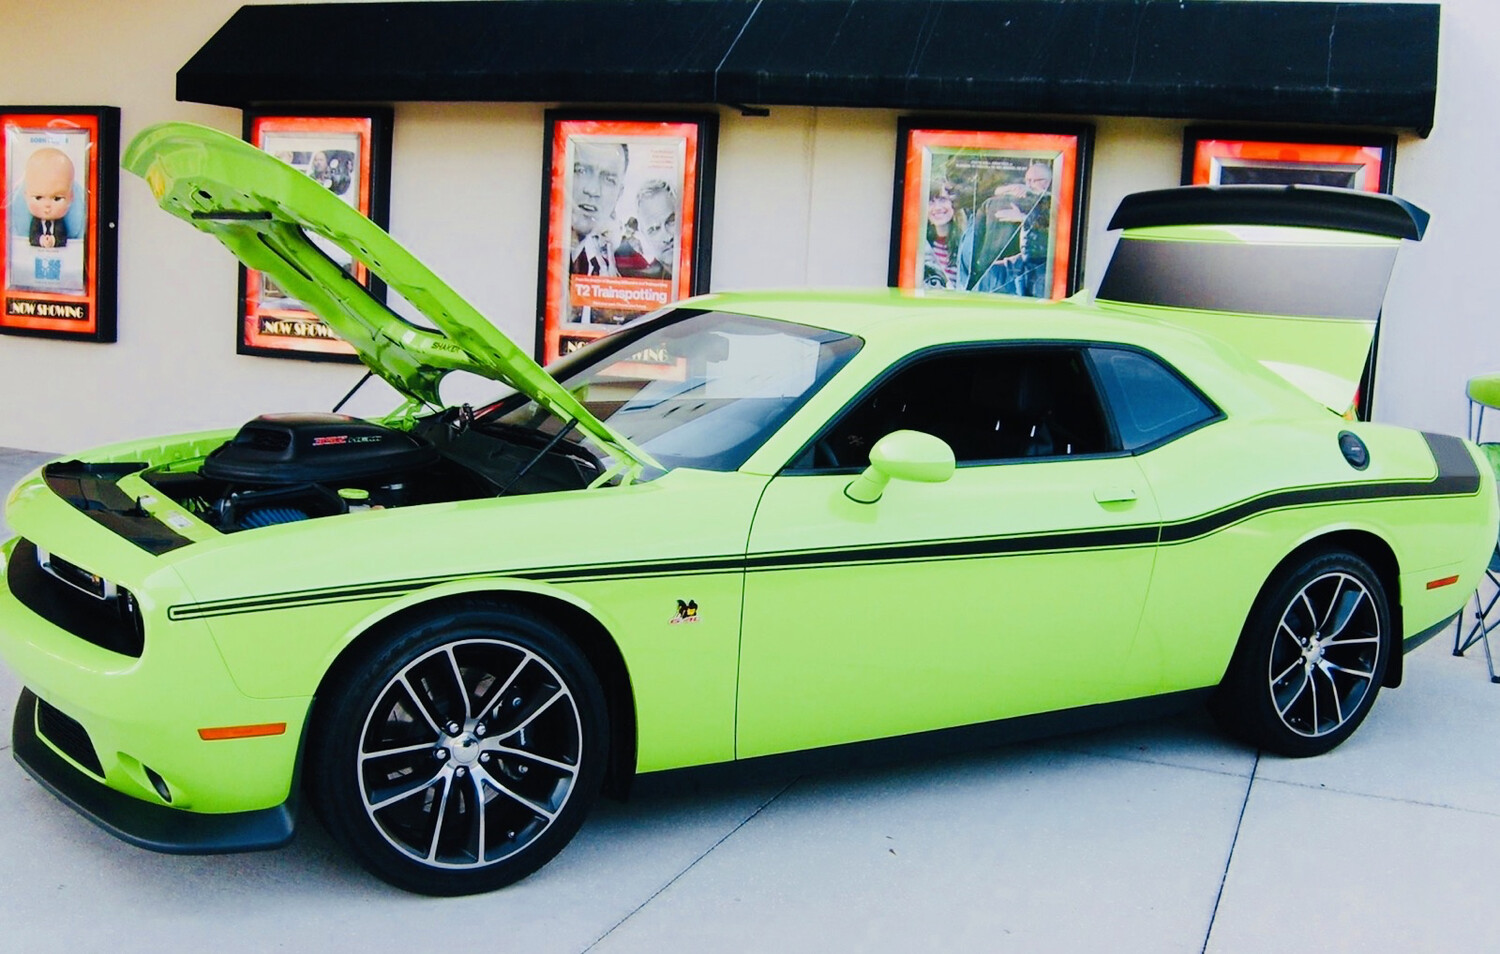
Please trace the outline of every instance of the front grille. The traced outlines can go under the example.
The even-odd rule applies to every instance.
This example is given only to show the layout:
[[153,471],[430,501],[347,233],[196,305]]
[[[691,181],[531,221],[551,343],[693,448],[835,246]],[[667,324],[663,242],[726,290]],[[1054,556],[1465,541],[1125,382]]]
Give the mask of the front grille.
[[85,769],[102,778],[104,774],[103,769],[87,732],[82,725],[38,697],[36,705],[37,733]]
[[17,542],[6,567],[6,583],[13,596],[34,613],[56,626],[87,642],[112,652],[138,658],[144,648],[144,634],[138,612],[121,614],[122,600],[102,600],[80,591],[42,569],[38,562],[36,545],[23,538]]

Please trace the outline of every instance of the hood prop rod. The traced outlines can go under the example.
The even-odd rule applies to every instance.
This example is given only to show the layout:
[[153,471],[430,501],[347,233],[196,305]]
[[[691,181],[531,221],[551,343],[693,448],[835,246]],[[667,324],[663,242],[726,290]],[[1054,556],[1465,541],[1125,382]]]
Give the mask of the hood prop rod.
[[338,401],[332,409],[331,413],[337,413],[374,374],[373,370],[367,370],[363,377]]

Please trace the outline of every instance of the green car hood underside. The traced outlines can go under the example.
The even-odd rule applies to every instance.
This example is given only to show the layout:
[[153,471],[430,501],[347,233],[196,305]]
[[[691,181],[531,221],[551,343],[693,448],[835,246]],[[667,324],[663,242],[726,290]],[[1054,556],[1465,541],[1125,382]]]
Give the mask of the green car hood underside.
[[[598,419],[519,347],[387,233],[308,176],[247,143],[216,130],[188,123],[165,123],[146,128],[129,144],[122,166],[145,180],[162,208],[223,242],[246,266],[264,272],[323,319],[334,333],[354,346],[364,364],[403,394],[434,407],[443,406],[437,388],[444,375],[456,369],[471,372],[514,387],[609,448],[626,467],[659,466],[649,455]],[[426,317],[436,329],[415,327],[374,297],[311,241],[309,233],[333,243],[362,263]]]

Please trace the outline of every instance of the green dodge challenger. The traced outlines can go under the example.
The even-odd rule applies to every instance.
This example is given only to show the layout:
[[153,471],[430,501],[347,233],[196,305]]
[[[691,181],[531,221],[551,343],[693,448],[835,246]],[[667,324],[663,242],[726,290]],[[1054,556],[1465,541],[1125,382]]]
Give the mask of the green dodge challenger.
[[[1346,740],[1402,672],[1402,656],[1455,618],[1497,545],[1496,480],[1474,446],[1458,438],[1356,421],[1349,411],[1397,245],[1420,237],[1427,215],[1393,197],[1303,188],[1177,189],[1128,197],[1111,225],[1124,230],[1097,296],[1058,302],[890,291],[719,294],[692,299],[640,320],[545,370],[387,235],[306,176],[228,135],[169,123],[143,131],[124,156],[165,210],[215,237],[325,319],[406,402],[378,421],[324,413],[264,415],[237,428],[119,444],[46,464],[10,493],[0,605],[0,659],[25,684],[12,726],[16,761],[59,797],[125,841],[167,852],[241,851],[285,844],[304,801],[368,870],[405,889],[441,895],[490,890],[532,873],[566,845],[600,791],[622,792],[638,774],[896,739],[923,745],[1003,727],[1082,724],[1119,710],[1207,700],[1223,727],[1254,745],[1291,756],[1319,754]],[[310,238],[357,258],[424,317],[408,321],[368,294]],[[495,381],[492,404],[444,404],[441,384],[455,370]]]

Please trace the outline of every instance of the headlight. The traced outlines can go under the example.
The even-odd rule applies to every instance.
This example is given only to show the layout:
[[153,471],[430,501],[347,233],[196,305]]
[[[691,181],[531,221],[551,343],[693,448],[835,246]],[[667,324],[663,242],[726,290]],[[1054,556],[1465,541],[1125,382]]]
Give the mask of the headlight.
[[38,546],[37,551],[37,560],[42,569],[55,578],[99,600],[115,600],[118,589],[109,581]]
[[112,608],[139,639],[144,636],[144,625],[137,600],[130,591],[47,550],[37,546],[37,562],[43,570],[54,578],[99,601],[102,609]]

